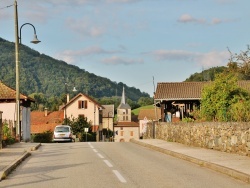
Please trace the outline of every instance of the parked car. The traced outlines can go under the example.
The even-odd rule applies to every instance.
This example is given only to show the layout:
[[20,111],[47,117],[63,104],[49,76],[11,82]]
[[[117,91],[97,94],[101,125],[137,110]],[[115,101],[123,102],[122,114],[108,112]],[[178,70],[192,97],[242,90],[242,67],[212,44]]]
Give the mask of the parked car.
[[70,142],[74,141],[73,136],[73,134],[70,126],[68,125],[57,125],[54,130],[53,141],[54,142],[64,142],[62,141],[66,142],[66,141]]

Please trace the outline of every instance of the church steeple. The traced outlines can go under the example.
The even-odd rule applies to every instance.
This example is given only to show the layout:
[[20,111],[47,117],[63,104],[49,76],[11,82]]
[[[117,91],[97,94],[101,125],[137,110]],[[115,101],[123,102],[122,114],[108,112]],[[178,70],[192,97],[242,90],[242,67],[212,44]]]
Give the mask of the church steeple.
[[123,90],[121,98],[121,102],[117,109],[117,121],[120,122],[131,122],[131,106],[130,108],[129,104],[126,104],[125,97],[125,89],[123,86]]
[[121,100],[121,104],[126,104],[125,101],[125,88],[123,87],[122,97]]

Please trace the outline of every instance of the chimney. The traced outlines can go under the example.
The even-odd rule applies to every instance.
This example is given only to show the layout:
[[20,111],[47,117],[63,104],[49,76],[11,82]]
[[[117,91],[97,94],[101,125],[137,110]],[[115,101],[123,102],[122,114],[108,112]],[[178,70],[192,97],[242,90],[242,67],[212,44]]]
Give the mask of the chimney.
[[67,94],[67,104],[69,101],[69,94]]
[[44,109],[45,115],[46,118],[48,115],[48,109],[46,108]]

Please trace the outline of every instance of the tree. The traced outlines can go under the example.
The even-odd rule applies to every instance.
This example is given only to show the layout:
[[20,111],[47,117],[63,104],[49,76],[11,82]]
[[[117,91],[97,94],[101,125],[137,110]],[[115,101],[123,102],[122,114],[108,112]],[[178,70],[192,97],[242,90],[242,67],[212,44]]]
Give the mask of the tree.
[[[238,80],[236,75],[224,72],[220,74],[216,75],[215,80],[209,84],[205,86],[202,92],[201,107],[201,115],[204,119],[208,120],[221,121],[239,121],[240,118],[236,116],[236,112],[237,113],[244,108],[243,103],[246,109],[250,109],[250,94],[238,86]],[[248,110],[248,115],[250,112]]]
[[144,106],[151,105],[154,103],[153,98],[147,97],[140,97],[138,101],[138,103],[140,106]]
[[241,52],[237,54],[238,53],[232,54],[232,53],[229,49],[229,51],[231,55],[228,65],[230,70],[236,70],[240,75],[240,79],[244,79],[249,80],[250,78],[250,47],[248,44],[246,51],[241,51]]
[[85,118],[80,116],[77,118],[73,118],[75,117],[70,118],[66,118],[68,119],[63,121],[65,122],[62,124],[66,124],[66,121],[69,126],[71,126],[72,130],[74,135],[78,135],[76,136],[81,140],[79,141],[84,141],[86,137],[85,128],[88,128],[88,134],[87,132],[88,140],[89,141],[96,141],[96,134],[92,132],[91,127],[91,122],[88,122],[86,116]]

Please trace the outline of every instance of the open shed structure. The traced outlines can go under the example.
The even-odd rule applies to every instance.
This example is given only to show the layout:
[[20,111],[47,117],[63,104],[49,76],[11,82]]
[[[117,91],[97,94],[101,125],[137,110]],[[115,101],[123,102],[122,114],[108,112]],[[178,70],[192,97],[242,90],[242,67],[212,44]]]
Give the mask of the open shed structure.
[[157,84],[157,87],[156,92],[154,98],[156,106],[161,108],[161,117],[162,121],[169,122],[171,122],[178,121],[184,117],[185,117],[189,116],[189,113],[195,109],[193,108],[200,107],[201,93],[203,86],[208,83],[210,82],[162,82]]
[[[154,98],[156,106],[160,108],[161,110],[161,117],[162,121],[167,122],[172,122],[179,121],[183,118],[186,117],[190,117],[190,113],[196,108],[199,108],[201,99],[202,89],[203,89],[205,85],[212,83],[213,82],[159,82],[161,83],[157,83],[157,87],[156,92]],[[246,80],[242,81],[238,81],[238,85],[244,89],[250,92],[250,80]]]

